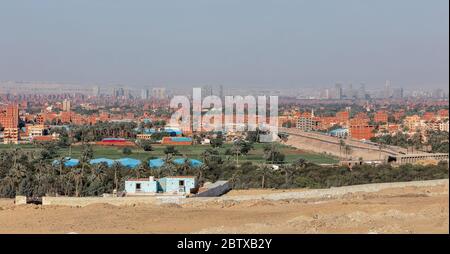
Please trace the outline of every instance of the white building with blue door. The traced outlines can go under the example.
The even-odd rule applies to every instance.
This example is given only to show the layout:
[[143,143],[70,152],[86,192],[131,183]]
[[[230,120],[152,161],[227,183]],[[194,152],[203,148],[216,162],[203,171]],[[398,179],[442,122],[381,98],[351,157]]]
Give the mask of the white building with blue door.
[[197,188],[197,184],[195,176],[170,176],[159,179],[153,177],[145,178],[132,178],[125,181],[125,191],[127,195],[148,195],[161,193],[172,194],[189,194]]

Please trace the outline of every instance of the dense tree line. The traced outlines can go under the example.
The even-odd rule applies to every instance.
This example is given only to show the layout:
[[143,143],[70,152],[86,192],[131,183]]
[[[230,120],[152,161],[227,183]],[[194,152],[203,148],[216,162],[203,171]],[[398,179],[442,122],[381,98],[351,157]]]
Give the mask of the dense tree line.
[[[48,145],[32,151],[25,151],[18,149],[0,152],[0,197],[12,197],[16,195],[37,196],[51,195],[82,196],[98,196],[104,193],[112,193],[114,189],[119,192],[124,190],[124,180],[135,177],[139,178],[152,176],[159,177],[178,175],[195,175],[200,183],[222,179],[230,180],[234,188],[324,188],[356,184],[448,178],[448,163],[440,163],[435,166],[404,165],[399,167],[392,167],[387,164],[375,166],[364,165],[350,169],[343,167],[326,167],[313,164],[301,159],[293,163],[273,167],[271,163],[282,160],[276,156],[283,157],[275,147],[270,145],[265,148],[265,157],[268,163],[236,163],[236,157],[244,156],[241,149],[248,149],[247,145],[235,145],[231,155],[221,154],[217,148],[209,148],[202,153],[203,166],[192,168],[188,160],[181,165],[173,163],[173,156],[179,152],[174,148],[168,147],[166,152],[165,163],[161,168],[151,169],[145,161],[139,167],[132,169],[116,164],[109,168],[106,164],[89,165],[93,155],[93,148],[84,143],[79,165],[75,167],[64,167],[64,158],[57,158],[56,146]],[[52,163],[56,158],[60,163]]]
[[377,137],[372,137],[370,141],[385,145],[399,146],[404,148],[413,147],[420,150],[424,146],[430,146],[430,152],[439,153],[449,153],[449,133],[444,131],[427,131],[426,135],[428,139],[424,140],[421,133],[417,132],[410,136],[406,134],[399,131],[394,135],[390,135],[388,134]]

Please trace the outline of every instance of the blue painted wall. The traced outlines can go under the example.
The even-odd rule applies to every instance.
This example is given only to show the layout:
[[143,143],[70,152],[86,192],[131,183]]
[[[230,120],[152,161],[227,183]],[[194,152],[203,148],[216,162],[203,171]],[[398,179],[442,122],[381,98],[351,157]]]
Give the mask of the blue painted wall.
[[[125,181],[125,191],[128,193],[136,193],[136,184],[140,184],[142,189],[137,193],[156,193],[160,192],[169,193],[179,192],[190,193],[190,190],[196,187],[196,182],[195,178],[191,177],[165,177],[158,180],[151,181],[147,180],[138,181],[132,180],[134,181]],[[180,186],[180,181],[184,181],[184,186]]]
[[136,184],[140,184],[141,186],[141,190],[137,193],[154,193],[158,192],[158,185],[157,181],[152,181],[147,180],[143,181],[126,181],[125,184],[125,191],[128,193],[136,193]]
[[[196,183],[195,178],[185,177],[165,177],[161,179],[160,178],[159,182],[163,192],[168,192],[166,193],[175,192],[183,192],[190,193],[190,189],[194,188],[196,187]],[[184,188],[180,186],[180,181],[184,181]]]

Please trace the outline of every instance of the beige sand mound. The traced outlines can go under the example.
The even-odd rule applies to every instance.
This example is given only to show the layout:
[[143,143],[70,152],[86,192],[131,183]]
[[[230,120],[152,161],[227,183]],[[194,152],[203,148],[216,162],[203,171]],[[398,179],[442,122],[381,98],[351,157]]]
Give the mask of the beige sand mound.
[[[183,204],[117,206],[106,204],[98,204],[82,207],[22,205],[16,207],[10,199],[0,199],[0,233],[67,233],[71,232],[82,233],[445,233],[449,234],[449,198],[448,183],[435,186],[414,186],[391,188],[369,193],[361,192],[347,194],[340,198],[325,198],[280,200],[276,201],[266,200],[216,200]],[[250,190],[251,195],[262,194],[257,190]]]

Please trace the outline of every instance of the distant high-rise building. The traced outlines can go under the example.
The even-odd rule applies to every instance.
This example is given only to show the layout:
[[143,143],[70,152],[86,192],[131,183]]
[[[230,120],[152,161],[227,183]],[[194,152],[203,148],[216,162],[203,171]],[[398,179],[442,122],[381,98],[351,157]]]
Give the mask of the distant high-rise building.
[[386,98],[390,98],[391,96],[391,82],[390,80],[386,80],[384,89],[383,93],[383,97]]
[[11,104],[7,106],[6,111],[0,111],[0,125],[4,128],[3,135],[4,144],[12,144],[10,143],[18,144],[20,139],[19,134],[20,134],[18,126],[19,124],[19,108],[18,104]]
[[320,98],[323,99],[330,99],[330,94],[329,89],[324,89],[320,94]]
[[442,89],[435,89],[432,93],[432,97],[436,99],[439,99],[444,98],[444,93]]
[[125,94],[125,92],[123,88],[121,87],[117,88],[114,88],[113,91],[113,97],[116,98],[120,99],[124,98]]
[[126,89],[125,91],[124,89],[123,98],[127,100],[129,99],[132,99],[133,97],[130,90],[129,89]]
[[167,98],[166,93],[166,89],[164,88],[153,88],[152,91],[152,97],[158,99],[165,99]]
[[344,97],[348,99],[353,99],[357,97],[357,93],[356,92],[353,88],[353,85],[350,83],[347,89],[345,89],[345,94],[344,94],[345,96]]
[[203,86],[202,89],[202,97],[212,96],[213,95],[213,91],[211,86]]
[[147,100],[149,97],[149,90],[147,89],[142,89],[141,92],[141,99],[143,100]]
[[400,99],[403,98],[403,88],[397,88],[399,89],[394,89],[393,92],[392,97],[396,99]]
[[63,111],[70,112],[71,110],[71,104],[70,100],[65,99],[63,102]]
[[365,84],[363,83],[361,83],[356,95],[357,99],[365,99],[366,97],[366,93]]
[[19,123],[19,108],[18,104],[11,104],[7,105],[6,110],[0,110],[0,125],[5,128],[17,128]]
[[335,99],[339,99],[338,100],[342,99],[343,93],[342,94],[343,89],[342,88],[342,84],[338,83],[336,83],[335,86]]
[[100,87],[98,86],[94,86],[92,92],[93,92],[93,96],[98,97],[100,94]]
[[222,100],[224,97],[223,87],[221,84],[219,87],[219,96]]

